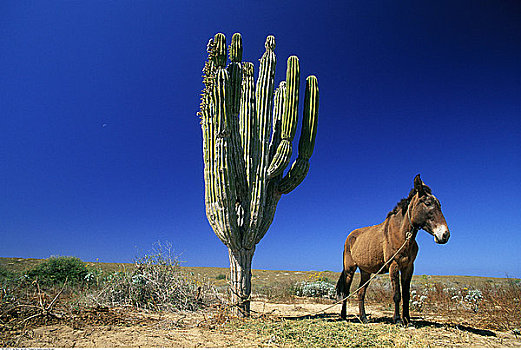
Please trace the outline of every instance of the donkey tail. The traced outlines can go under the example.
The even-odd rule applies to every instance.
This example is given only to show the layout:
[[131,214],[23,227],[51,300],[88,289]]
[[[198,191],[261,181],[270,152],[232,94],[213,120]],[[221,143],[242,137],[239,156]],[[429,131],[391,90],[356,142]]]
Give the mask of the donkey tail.
[[337,297],[338,300],[345,299],[343,298],[347,297],[349,291],[347,290],[346,281],[346,271],[344,270],[343,269],[336,285],[336,289]]

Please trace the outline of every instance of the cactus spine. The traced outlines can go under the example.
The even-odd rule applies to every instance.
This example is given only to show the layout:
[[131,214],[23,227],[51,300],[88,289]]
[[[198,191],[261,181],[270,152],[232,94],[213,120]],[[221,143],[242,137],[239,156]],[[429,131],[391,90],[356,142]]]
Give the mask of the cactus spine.
[[209,40],[207,47],[208,58],[203,70],[204,89],[201,98],[200,113],[203,141],[203,149],[206,215],[217,237],[229,248],[231,292],[231,298],[235,314],[239,316],[248,316],[250,311],[251,275],[251,264],[256,245],[264,236],[272,222],[277,204],[282,195],[290,192],[302,182],[309,169],[309,160],[313,151],[317,127],[319,94],[316,76],[309,76],[306,81],[303,122],[298,149],[298,157],[284,177],[283,172],[288,165],[292,154],[292,144],[297,124],[300,75],[298,58],[294,55],[288,58],[286,81],[279,84],[278,88],[274,90],[274,78],[276,61],[274,36],[268,36],[265,43],[266,50],[261,59],[257,81],[254,83],[253,64],[249,62],[242,62],[242,39],[239,33],[234,34],[229,49],[230,63],[225,68],[227,53],[225,36],[220,33]]

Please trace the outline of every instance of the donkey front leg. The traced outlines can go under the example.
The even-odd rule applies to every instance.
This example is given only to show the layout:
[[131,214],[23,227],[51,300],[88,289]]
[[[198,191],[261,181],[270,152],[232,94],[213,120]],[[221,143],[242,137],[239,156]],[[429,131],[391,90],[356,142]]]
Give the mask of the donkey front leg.
[[402,296],[403,300],[402,321],[407,325],[410,321],[409,305],[410,295],[410,285],[413,273],[414,267],[412,263],[410,265],[401,270],[401,276]]
[[359,311],[359,316],[362,323],[367,323],[368,321],[365,311],[365,304],[364,306],[365,296],[368,285],[363,286],[370,278],[371,274],[367,272],[363,271],[360,267],[361,280],[360,278],[360,285],[361,289],[358,291]]
[[393,319],[393,323],[401,323],[400,314],[400,306],[399,306],[401,299],[400,291],[399,268],[397,263],[394,260],[390,265],[389,271],[393,292],[393,299],[395,307]]

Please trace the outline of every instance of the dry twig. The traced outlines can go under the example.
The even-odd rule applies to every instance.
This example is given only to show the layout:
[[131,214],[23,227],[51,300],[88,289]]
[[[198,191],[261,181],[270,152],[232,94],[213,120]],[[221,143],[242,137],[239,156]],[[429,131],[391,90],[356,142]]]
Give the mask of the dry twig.
[[59,297],[63,292],[66,286],[67,282],[67,277],[63,286],[59,292],[55,296],[51,302],[46,306],[45,306],[43,302],[42,293],[39,284],[37,280],[35,282],[38,292],[39,306],[27,305],[18,305],[18,307],[26,307],[35,308],[40,310],[40,312],[32,315],[19,322],[19,324],[24,324],[28,321],[34,318],[51,316],[58,319],[62,319],[63,315],[53,312],[53,308]]

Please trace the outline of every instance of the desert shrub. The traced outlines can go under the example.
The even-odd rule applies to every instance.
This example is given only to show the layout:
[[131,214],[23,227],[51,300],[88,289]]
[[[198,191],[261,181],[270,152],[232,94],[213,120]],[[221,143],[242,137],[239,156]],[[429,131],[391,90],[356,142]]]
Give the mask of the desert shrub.
[[220,274],[217,276],[216,277],[217,280],[222,280],[226,279],[226,275],[224,274]]
[[15,280],[19,278],[19,274],[15,272],[11,271],[7,269],[2,266],[0,266],[0,284],[5,284]]
[[335,286],[332,284],[324,281],[318,280],[320,281],[306,282],[297,282],[294,287],[295,293],[297,296],[314,297],[326,297],[332,299],[336,298],[336,293]]
[[100,290],[89,295],[90,300],[99,305],[108,306],[133,306],[141,309],[159,311],[195,310],[210,300],[212,289],[210,284],[195,278],[193,274],[186,274],[181,271],[179,259],[172,254],[170,245],[165,246],[158,243],[153,252],[135,260],[134,264],[135,268],[129,271],[117,271],[107,276],[100,286]]
[[18,285],[19,275],[4,268],[5,267],[0,267],[0,310],[4,309],[3,307],[5,303],[10,303],[13,299],[13,289]]
[[66,281],[71,285],[73,285],[84,282],[86,276],[88,272],[84,262],[77,257],[63,256],[56,257],[52,256],[28,271],[26,275],[32,279],[38,279],[39,283],[47,285],[62,284]]
[[498,329],[512,331],[521,329],[521,285],[520,280],[510,279],[507,282],[501,285],[495,284],[488,284],[482,291],[481,313],[485,316],[485,320]]

